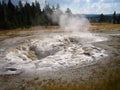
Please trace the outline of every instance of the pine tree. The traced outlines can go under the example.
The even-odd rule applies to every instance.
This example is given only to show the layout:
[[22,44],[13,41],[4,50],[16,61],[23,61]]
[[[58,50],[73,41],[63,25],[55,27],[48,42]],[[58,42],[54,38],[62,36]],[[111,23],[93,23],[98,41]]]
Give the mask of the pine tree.
[[55,9],[55,6],[53,9],[52,7],[53,15],[52,15],[53,17],[52,22],[53,20],[53,25],[58,25],[60,18],[63,13],[60,9],[60,5],[58,3]]
[[113,24],[116,24],[116,18],[117,20],[116,15],[116,11],[114,11],[113,18]]
[[8,28],[11,28],[11,26],[15,27],[14,19],[15,11],[15,7],[12,3],[11,0],[9,0],[7,6],[7,16],[8,14],[7,18],[8,16],[8,21],[7,22]]
[[58,3],[56,9],[60,9],[60,5]]
[[72,11],[68,8],[67,9],[65,12],[66,14],[71,15],[72,15]]
[[30,4],[26,2],[24,9],[24,14],[25,16],[24,17],[26,26],[28,27],[31,26],[32,22],[31,21],[32,17],[31,12],[31,8]]
[[23,6],[22,2],[23,1],[19,0],[18,4],[19,10],[22,10]]
[[16,18],[17,26],[19,27],[23,27],[25,23],[24,22],[24,15],[23,8],[24,8],[21,0],[19,0],[18,5],[16,8]]
[[105,17],[103,13],[100,15],[99,22],[105,22]]
[[117,18],[117,24],[120,24],[120,13]]
[[0,28],[1,28],[3,21],[2,22],[3,17],[2,19],[3,15],[2,8],[2,4],[0,0]]
[[2,7],[1,14],[1,22],[2,20],[1,24],[2,24],[0,27],[3,29],[7,29],[8,28],[7,25],[8,18],[7,17],[7,6],[5,2],[3,1],[5,0],[2,0],[2,4],[1,9]]
[[54,4],[52,7],[53,12],[55,9]]
[[44,13],[45,17],[43,18],[45,18],[47,22],[45,23],[48,25],[52,25],[52,17],[53,11],[51,7],[50,8],[49,4],[46,3],[44,10]]
[[36,25],[40,25],[41,23],[41,17],[40,17],[42,12],[41,9],[39,2],[35,1],[34,16],[33,24]]

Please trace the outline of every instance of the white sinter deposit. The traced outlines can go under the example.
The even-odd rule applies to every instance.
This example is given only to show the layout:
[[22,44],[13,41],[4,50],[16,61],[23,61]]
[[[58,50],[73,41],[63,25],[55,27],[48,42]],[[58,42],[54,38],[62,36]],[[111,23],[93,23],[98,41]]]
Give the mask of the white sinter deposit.
[[68,68],[74,66],[85,66],[90,65],[96,63],[99,59],[104,57],[107,56],[106,51],[103,49],[92,45],[93,42],[99,42],[105,40],[105,38],[93,35],[87,31],[90,25],[87,19],[82,16],[83,17],[81,17],[62,15],[60,18],[60,24],[62,28],[61,29],[66,31],[63,33],[55,33],[48,35],[45,34],[40,37],[32,38],[25,40],[20,44],[11,47],[5,51],[4,60],[7,62],[5,63],[0,63],[0,74],[15,74],[19,73],[23,71],[32,73],[33,71],[40,72],[51,71],[55,71],[61,69]]

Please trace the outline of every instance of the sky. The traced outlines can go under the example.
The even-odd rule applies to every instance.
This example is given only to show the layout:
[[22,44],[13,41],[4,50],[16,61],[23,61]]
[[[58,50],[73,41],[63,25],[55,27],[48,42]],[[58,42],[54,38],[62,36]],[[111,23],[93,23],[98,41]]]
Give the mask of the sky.
[[115,11],[119,13],[120,13],[120,0],[46,0],[51,4],[53,4],[60,3],[61,9],[65,11],[68,6],[72,11],[73,13],[88,14],[101,14],[99,13],[109,14],[113,13]]
[[[53,5],[60,4],[60,6],[61,10],[65,11],[67,9],[65,8],[70,8],[72,12],[72,13],[77,14],[100,14],[102,13],[107,14],[111,14],[115,11],[118,13],[120,13],[120,0],[46,0],[51,6]],[[45,4],[45,0],[36,0],[40,2],[41,7],[43,7]],[[32,3],[30,2],[35,2],[35,0],[21,0],[24,4],[26,1]],[[17,0],[12,0],[13,3],[17,3]]]

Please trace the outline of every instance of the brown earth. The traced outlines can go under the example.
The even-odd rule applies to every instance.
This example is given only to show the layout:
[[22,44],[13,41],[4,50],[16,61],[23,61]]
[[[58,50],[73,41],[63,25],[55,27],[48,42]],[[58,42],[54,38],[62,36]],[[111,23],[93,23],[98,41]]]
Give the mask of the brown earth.
[[[97,23],[92,23],[91,30],[93,32],[98,32],[104,34],[104,33],[108,35],[111,38],[107,41],[102,42],[98,43],[95,43],[96,46],[99,46],[105,49],[109,52],[109,57],[105,58],[96,64],[95,65],[81,68],[81,67],[74,69],[69,69],[68,71],[64,70],[60,71],[62,73],[69,73],[63,78],[66,78],[68,74],[69,76],[69,77],[73,78],[72,81],[69,82],[69,81],[62,80],[62,78],[42,80],[41,82],[40,77],[36,76],[31,79],[27,79],[21,78],[21,76],[20,75],[8,76],[0,76],[0,88],[4,88],[0,90],[120,90],[120,35],[116,35],[116,34],[120,34],[120,25],[116,24],[112,24],[102,23],[101,24]],[[54,29],[58,29],[58,27],[51,27],[34,27],[27,29],[20,29],[12,30],[0,31],[0,37],[1,35],[3,36],[7,35],[8,36],[4,38],[0,38],[1,41],[5,40],[7,38],[11,38],[19,36],[26,36],[26,34],[22,34],[22,35],[18,33],[19,31],[30,31],[42,29],[46,30],[50,29],[51,30],[54,28]],[[85,74],[89,74],[87,78],[83,78]],[[54,72],[55,75],[59,74],[61,73]],[[15,32],[15,33],[12,33],[10,35],[10,32]],[[68,72],[70,71],[71,73]],[[48,73],[49,75],[49,72]]]

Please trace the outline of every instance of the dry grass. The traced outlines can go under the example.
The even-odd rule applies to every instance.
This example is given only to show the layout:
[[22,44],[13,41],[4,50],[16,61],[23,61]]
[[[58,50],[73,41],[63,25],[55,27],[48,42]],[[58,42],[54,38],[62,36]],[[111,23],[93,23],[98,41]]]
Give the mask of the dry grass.
[[[39,81],[39,78],[37,77],[31,80],[27,81],[26,82],[25,84],[18,88],[20,89],[17,90],[27,90],[29,88],[34,88],[32,89],[35,90],[120,90],[120,72],[115,71],[115,72],[108,73],[110,74],[105,78],[101,78],[97,80],[93,80],[92,77],[90,80],[86,81],[79,83],[81,82],[72,82],[62,81],[61,79],[55,80],[50,79],[48,80]],[[13,90],[15,89],[10,89]],[[31,90],[33,90],[31,89],[29,89]]]
[[120,29],[120,24],[116,24],[106,23],[91,23],[91,29],[92,31],[96,31],[97,30],[98,31],[102,29],[106,30],[113,29],[117,29],[115,28],[119,29],[118,28]]
[[112,73],[108,80],[106,79],[100,79],[99,82],[94,81],[90,81],[78,84],[79,83],[60,83],[62,82],[57,83],[54,81],[49,81],[44,85],[41,86],[41,84],[37,84],[33,81],[31,81],[28,83],[37,89],[35,90],[42,90],[40,89],[47,90],[119,90],[120,88],[120,84],[118,80],[120,80],[120,79],[111,80],[113,79],[110,79],[114,77],[118,78],[118,75],[113,73],[113,75]]
[[[32,34],[29,32],[37,30],[56,30],[60,27],[56,26],[34,26],[36,27],[26,28],[20,28],[9,30],[0,30],[0,34],[1,38],[0,36],[0,41],[2,41],[6,39],[18,37],[22,37],[29,36]],[[21,34],[22,31],[26,31],[26,32]]]
[[20,28],[8,30],[0,30],[0,34],[4,34],[10,32],[14,32],[23,31],[27,31],[40,30],[52,30],[60,28],[57,26],[33,26],[35,27],[25,28]]
[[[9,30],[0,30],[0,34],[5,34],[9,32],[14,32],[23,31],[27,31],[40,30],[54,30],[59,29],[59,26],[33,26],[35,27],[27,28],[20,28]],[[116,24],[106,23],[91,23],[91,27],[90,27],[92,31],[96,30],[105,29],[109,29],[120,28],[120,24]]]
[[[27,32],[26,34],[19,34],[19,32],[24,31],[28,31],[41,30],[56,30],[60,28],[59,26],[34,26],[36,27],[26,28],[19,28],[11,30],[0,30],[0,36],[8,36],[5,38],[11,38],[19,36],[23,37],[21,36],[27,36]],[[119,28],[120,30],[120,24],[116,24],[104,23],[91,23],[91,25],[90,30],[93,31],[101,31],[102,30],[103,31],[113,29]]]

